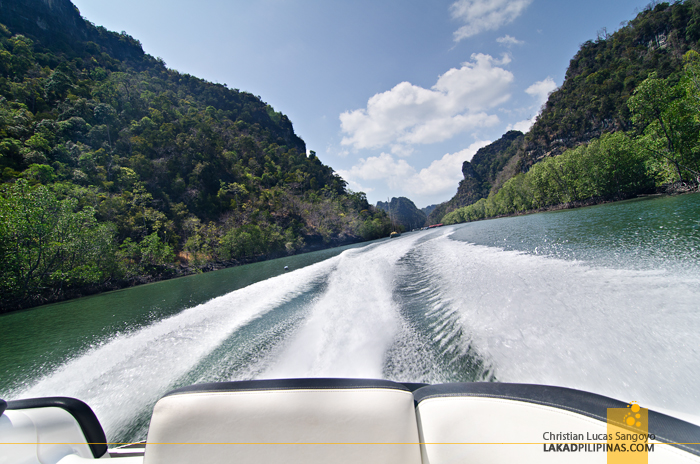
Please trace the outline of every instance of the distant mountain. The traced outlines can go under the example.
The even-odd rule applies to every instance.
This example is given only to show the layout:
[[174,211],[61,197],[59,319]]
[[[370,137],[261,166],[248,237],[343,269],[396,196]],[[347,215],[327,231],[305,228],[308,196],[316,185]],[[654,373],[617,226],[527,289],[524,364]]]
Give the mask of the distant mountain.
[[527,172],[534,164],[596,139],[605,133],[634,130],[627,101],[639,84],[653,72],[675,86],[683,73],[683,56],[688,50],[700,50],[700,0],[685,0],[670,4],[653,2],[635,17],[612,35],[602,30],[596,39],[585,42],[570,62],[564,82],[561,87],[552,93],[530,131],[524,135],[511,131],[489,146],[481,149],[470,163],[463,166],[464,177],[454,198],[438,206],[429,216],[429,223],[439,223],[445,214],[457,208],[467,205],[498,191],[507,180],[519,173]]
[[426,216],[430,215],[431,212],[438,206],[437,204],[433,204],[420,209]]
[[395,224],[403,226],[405,230],[410,230],[422,227],[426,224],[426,214],[422,211],[418,209],[410,199],[404,197],[394,198],[389,202],[377,202],[377,208],[387,212]]

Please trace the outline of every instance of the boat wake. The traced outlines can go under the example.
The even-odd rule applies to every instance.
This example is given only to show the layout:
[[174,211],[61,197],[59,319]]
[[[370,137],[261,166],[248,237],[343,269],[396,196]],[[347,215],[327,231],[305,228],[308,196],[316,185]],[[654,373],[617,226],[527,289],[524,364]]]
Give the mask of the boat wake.
[[647,407],[670,411],[680,417],[685,411],[700,411],[700,398],[695,387],[700,381],[700,356],[697,335],[700,331],[700,313],[696,310],[700,295],[700,278],[696,275],[665,271],[615,269],[466,243],[445,237],[425,244],[429,248],[423,252],[428,281],[435,286],[434,292],[456,309],[462,333],[468,333],[471,346],[479,353],[487,355],[498,381],[548,384],[586,390],[626,401],[635,400]]
[[586,390],[627,401],[634,400],[647,407],[679,412],[700,410],[696,385],[700,382],[700,358],[698,351],[700,280],[697,275],[655,270],[613,269],[579,262],[472,244],[449,237],[455,228],[445,228],[351,249],[325,261],[250,285],[132,332],[114,334],[108,341],[65,363],[28,388],[13,392],[11,397],[68,396],[79,398],[92,406],[112,441],[133,441],[145,438],[152,406],[167,390],[192,383],[260,378],[333,377],[384,378],[407,382],[501,381],[557,385]]
[[[147,423],[152,407],[160,396],[169,390],[199,380],[228,380],[210,373],[218,367],[223,373],[222,362],[237,359],[229,350],[223,359],[212,361],[210,355],[225,346],[231,335],[252,324],[272,311],[285,307],[322,288],[325,280],[337,263],[336,257],[291,273],[265,280],[191,308],[132,333],[117,333],[110,340],[74,359],[67,360],[63,365],[27,389],[11,392],[10,398],[25,398],[47,396],[67,396],[81,399],[92,407],[111,441],[127,442],[145,438]],[[261,347],[255,340],[265,339],[264,335],[257,334],[235,349],[245,352],[249,362],[256,354],[246,350],[246,346],[253,349]],[[231,376],[253,376],[250,371]],[[208,357],[211,361],[204,369],[201,364]],[[286,324],[294,325],[294,311],[289,311],[293,319]],[[229,368],[236,372],[235,363],[231,363]],[[284,322],[279,322],[278,328],[283,331]],[[275,335],[272,328],[268,335]]]

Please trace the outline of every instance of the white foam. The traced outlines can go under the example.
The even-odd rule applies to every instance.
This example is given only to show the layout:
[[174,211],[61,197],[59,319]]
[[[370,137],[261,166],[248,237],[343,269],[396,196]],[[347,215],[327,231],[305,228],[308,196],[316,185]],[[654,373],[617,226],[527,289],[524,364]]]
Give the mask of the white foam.
[[150,405],[173,386],[176,381],[190,370],[204,357],[218,346],[232,333],[245,324],[309,289],[315,280],[328,274],[340,258],[335,257],[325,261],[257,283],[209,301],[132,333],[118,334],[108,342],[73,360],[67,360],[60,368],[41,379],[33,386],[12,396],[18,398],[46,396],[66,396],[78,398],[88,403],[96,413],[109,437],[113,437],[118,430],[128,426]]
[[413,247],[419,236],[415,235],[390,240],[368,249],[349,250],[340,255],[340,261],[331,276],[327,290],[312,307],[310,316],[271,368],[261,377],[269,378],[292,377],[358,377],[381,378],[386,351],[395,338],[400,326],[397,308],[392,296],[397,261]]
[[465,330],[469,332],[478,352],[492,360],[499,381],[551,384],[586,390],[627,401],[637,401],[645,407],[676,411],[700,411],[700,401],[697,386],[700,382],[700,313],[697,309],[700,298],[700,279],[699,275],[675,274],[662,270],[654,271],[616,270],[591,267],[584,264],[463,243],[445,237],[425,244],[424,256],[428,260],[441,296],[450,301],[449,305],[458,310]]

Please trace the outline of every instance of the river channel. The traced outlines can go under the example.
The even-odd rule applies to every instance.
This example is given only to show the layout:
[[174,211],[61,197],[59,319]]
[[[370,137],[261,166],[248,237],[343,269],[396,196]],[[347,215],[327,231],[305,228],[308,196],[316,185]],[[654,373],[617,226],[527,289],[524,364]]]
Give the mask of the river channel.
[[0,316],[0,398],[9,399],[45,396],[72,396],[87,402],[95,411],[112,443],[145,439],[152,405],[169,389],[200,382],[287,377],[364,377],[416,382],[497,381],[558,385],[595,392],[700,423],[700,218],[700,193],[673,197],[652,197],[581,209],[490,220],[403,234],[398,238],[290,257],[162,282]]

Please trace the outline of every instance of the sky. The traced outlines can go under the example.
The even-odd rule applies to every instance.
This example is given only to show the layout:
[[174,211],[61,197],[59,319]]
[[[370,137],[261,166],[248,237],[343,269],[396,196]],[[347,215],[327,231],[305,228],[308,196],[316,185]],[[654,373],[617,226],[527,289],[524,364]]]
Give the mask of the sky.
[[462,177],[461,166],[479,149],[513,129],[527,131],[549,94],[563,83],[568,64],[583,42],[596,39],[602,30],[612,33],[646,6],[649,0],[429,0],[349,0],[72,0],[87,20],[117,32],[124,31],[140,41],[146,53],[162,58],[169,68],[252,93],[289,117],[296,132],[323,163],[329,165],[347,181],[349,190],[365,192],[371,204],[397,196],[409,197],[419,208],[451,199]]

